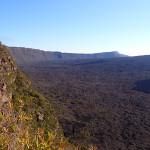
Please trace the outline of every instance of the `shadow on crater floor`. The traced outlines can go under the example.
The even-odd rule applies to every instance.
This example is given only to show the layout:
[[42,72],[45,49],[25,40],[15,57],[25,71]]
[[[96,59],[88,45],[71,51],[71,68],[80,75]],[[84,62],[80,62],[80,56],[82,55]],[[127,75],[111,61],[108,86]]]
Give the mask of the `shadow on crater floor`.
[[136,82],[136,84],[137,86],[133,88],[133,90],[141,92],[148,94],[150,93],[150,79],[146,79],[148,80],[143,80]]

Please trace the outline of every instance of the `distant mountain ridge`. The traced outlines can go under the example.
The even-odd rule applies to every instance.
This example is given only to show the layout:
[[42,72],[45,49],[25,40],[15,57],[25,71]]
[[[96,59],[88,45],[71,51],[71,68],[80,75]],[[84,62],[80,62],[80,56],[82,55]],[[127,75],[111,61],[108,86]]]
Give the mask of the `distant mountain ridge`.
[[129,57],[120,53],[116,51],[110,52],[97,53],[91,54],[85,54],[69,53],[55,52],[39,50],[39,49],[28,48],[20,47],[8,47],[8,50],[10,54],[13,58],[18,64],[27,63],[43,61],[57,60],[64,59],[89,59],[104,58],[108,58],[125,57]]

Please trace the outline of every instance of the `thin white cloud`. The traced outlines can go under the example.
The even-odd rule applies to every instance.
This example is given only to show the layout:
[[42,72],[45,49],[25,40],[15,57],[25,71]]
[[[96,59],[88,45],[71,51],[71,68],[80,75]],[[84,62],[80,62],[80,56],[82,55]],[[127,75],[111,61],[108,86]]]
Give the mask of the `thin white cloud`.
[[5,42],[10,42],[15,41],[11,38],[7,37],[2,36],[4,37],[0,37],[0,41]]

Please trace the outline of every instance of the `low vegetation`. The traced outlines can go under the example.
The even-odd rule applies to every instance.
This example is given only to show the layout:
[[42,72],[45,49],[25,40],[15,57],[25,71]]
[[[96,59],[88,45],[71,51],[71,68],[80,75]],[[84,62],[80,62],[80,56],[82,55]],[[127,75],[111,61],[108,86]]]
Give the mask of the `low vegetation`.
[[0,43],[0,71],[1,69],[0,96],[1,100],[0,107],[0,149],[34,149],[49,148],[53,148],[57,149],[65,147],[65,148],[69,149],[70,145],[66,140],[63,135],[63,133],[60,127],[57,119],[54,115],[53,109],[48,101],[41,95],[32,88],[30,82],[22,73],[17,67],[14,62],[8,54],[5,46]]

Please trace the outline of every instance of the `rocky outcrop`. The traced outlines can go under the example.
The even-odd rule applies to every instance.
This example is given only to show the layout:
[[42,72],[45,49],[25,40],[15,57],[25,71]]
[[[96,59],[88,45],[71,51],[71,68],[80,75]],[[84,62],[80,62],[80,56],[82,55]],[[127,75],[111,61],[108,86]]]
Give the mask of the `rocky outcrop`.
[[6,47],[4,47],[0,42],[0,102],[3,103],[7,102],[12,99],[12,92],[8,92],[7,90],[9,89],[7,88],[11,83],[12,85],[14,81],[15,83],[15,77],[16,79],[15,72],[18,69],[14,69],[17,68],[13,63],[13,61],[10,56],[9,56],[7,52]]
[[[9,143],[6,147],[8,149],[14,149],[14,145],[18,142],[17,139],[18,137],[19,139],[19,125],[17,128],[15,133],[12,133],[10,130],[11,126],[15,126],[13,125],[17,124],[17,119],[16,114],[13,110],[12,112],[10,107],[11,107],[13,92],[13,90],[11,90],[11,86],[15,83],[17,75],[17,67],[9,55],[8,55],[6,47],[4,46],[0,43],[0,118],[1,116],[0,123],[0,132],[1,138],[0,146],[2,145],[4,141],[2,139],[7,139],[8,137],[12,137],[12,138]],[[0,148],[2,148],[1,146]]]
[[32,88],[31,83],[21,71],[17,67],[15,63],[9,55],[6,47],[0,43],[0,149],[7,149],[11,150],[16,149],[28,149],[29,145],[27,139],[34,142],[34,137],[36,137],[39,129],[43,128],[42,129],[44,132],[43,138],[48,137],[48,132],[56,132],[58,137],[62,137],[62,131],[58,123],[57,118],[53,114],[53,110],[51,106],[47,100],[41,95]]

